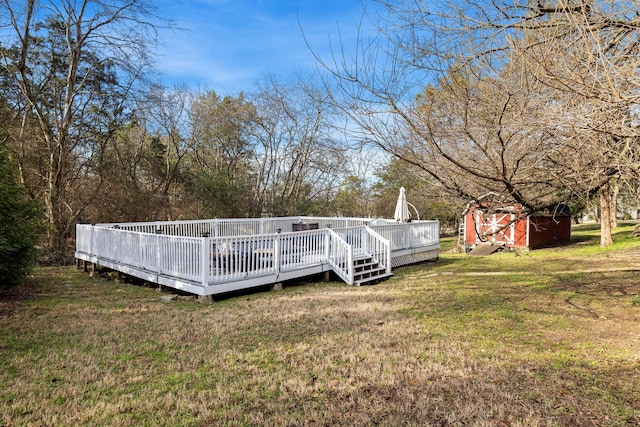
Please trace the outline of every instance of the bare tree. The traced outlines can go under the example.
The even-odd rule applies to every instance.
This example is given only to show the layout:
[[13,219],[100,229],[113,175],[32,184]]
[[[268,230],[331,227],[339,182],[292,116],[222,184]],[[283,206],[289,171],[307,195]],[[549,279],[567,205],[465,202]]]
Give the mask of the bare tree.
[[[154,142],[152,137],[139,122],[133,122],[120,128],[100,155],[95,178],[100,180],[100,196],[94,198],[91,204],[85,209],[83,216],[92,222],[147,221],[159,219],[158,212],[162,212],[162,204],[157,196],[158,178],[156,173],[157,153],[153,146]],[[94,188],[89,182],[84,184]]]
[[191,118],[190,114],[192,94],[183,88],[170,89],[159,87],[153,87],[143,104],[137,111],[136,116],[141,126],[148,132],[150,140],[147,162],[150,168],[148,176],[154,181],[149,191],[158,201],[157,209],[153,214],[158,219],[165,219],[170,220],[180,216],[179,209],[174,199],[179,199],[185,177],[186,160],[193,151],[194,142],[191,136]]
[[89,190],[84,187],[93,173],[91,169],[95,167],[95,155],[101,151],[124,116],[135,85],[150,67],[150,46],[155,40],[155,33],[159,20],[151,3],[142,0],[22,1],[3,0],[0,5],[4,41],[0,50],[0,75],[4,86],[11,95],[14,107],[29,121],[36,121],[39,133],[35,143],[41,144],[42,179],[43,185],[42,196],[49,224],[48,248],[52,260],[62,260],[67,252],[67,239],[73,234],[73,225],[99,188],[99,180],[92,181],[98,186]]
[[[338,215],[364,217],[384,216],[384,214],[376,214],[376,207],[374,201],[374,187],[376,180],[375,173],[377,169],[382,167],[386,157],[381,155],[378,150],[374,150],[370,147],[366,146],[352,147],[345,153],[346,161],[343,167],[343,172],[345,176],[337,190],[333,203],[333,212]],[[397,196],[398,186],[395,190]]]
[[638,31],[637,2],[590,1],[582,2],[560,0],[536,2],[520,1],[479,3],[467,0],[435,2],[409,0],[400,2],[379,2],[386,14],[379,16],[380,30],[378,38],[370,40],[361,39],[353,54],[348,54],[342,45],[334,57],[322,62],[338,88],[335,99],[360,127],[359,138],[373,142],[386,151],[419,167],[449,190],[465,198],[474,199],[488,191],[496,192],[524,207],[524,213],[536,212],[576,197],[588,198],[607,185],[609,181],[637,168],[638,104]]
[[530,38],[511,43],[515,53],[527,64],[532,75],[559,94],[573,96],[582,107],[572,122],[572,135],[583,140],[582,157],[589,157],[591,169],[582,169],[586,179],[592,170],[601,170],[601,176],[612,178],[591,187],[591,193],[600,187],[601,235],[601,246],[612,245],[611,229],[617,222],[616,212],[617,182],[625,177],[636,174],[639,155],[640,128],[637,123],[640,116],[637,105],[640,100],[640,83],[637,72],[640,61],[640,20],[637,13],[639,2],[589,1],[580,2],[560,0],[551,2],[540,2],[534,7],[529,5],[529,12],[534,18],[527,21],[521,20],[519,24]]
[[328,103],[326,93],[308,82],[302,82],[295,84],[283,84],[268,76],[259,83],[257,92],[252,96],[259,118],[254,137],[256,142],[255,161],[256,169],[256,204],[262,206],[263,211],[276,215],[286,215],[312,211],[312,205],[327,200],[328,194],[334,190],[341,176],[343,161],[342,151],[331,126],[332,112]]

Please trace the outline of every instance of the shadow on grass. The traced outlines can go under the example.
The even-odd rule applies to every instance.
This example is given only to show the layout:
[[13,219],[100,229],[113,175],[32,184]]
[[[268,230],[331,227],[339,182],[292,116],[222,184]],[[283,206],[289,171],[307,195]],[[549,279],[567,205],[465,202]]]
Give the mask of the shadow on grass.
[[636,272],[621,272],[617,273],[612,272],[608,273],[594,273],[584,277],[568,279],[563,279],[555,288],[560,290],[572,292],[579,295],[616,297],[626,297],[640,294],[640,282],[638,279],[640,274]]
[[23,285],[4,285],[0,287],[0,318],[11,315],[19,304],[30,299],[30,293]]

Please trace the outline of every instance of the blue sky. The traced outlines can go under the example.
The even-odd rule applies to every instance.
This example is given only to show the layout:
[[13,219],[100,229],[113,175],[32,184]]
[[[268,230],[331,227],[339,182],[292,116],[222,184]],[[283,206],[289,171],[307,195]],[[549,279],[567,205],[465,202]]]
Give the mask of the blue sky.
[[362,18],[363,6],[360,0],[164,0],[159,5],[162,15],[173,20],[181,30],[163,33],[158,67],[163,75],[162,80],[165,85],[170,86],[184,84],[191,88],[213,90],[221,94],[235,95],[242,91],[248,92],[263,74],[272,74],[282,81],[289,79],[296,73],[308,74],[316,68],[316,61],[304,40],[304,36],[314,50],[324,57],[329,58],[330,38],[337,47],[339,36],[347,47],[353,47],[358,25]]

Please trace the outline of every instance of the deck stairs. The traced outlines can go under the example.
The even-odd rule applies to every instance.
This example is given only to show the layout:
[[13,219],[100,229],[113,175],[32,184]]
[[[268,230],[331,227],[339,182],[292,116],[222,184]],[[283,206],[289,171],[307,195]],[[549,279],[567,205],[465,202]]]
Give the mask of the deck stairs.
[[375,261],[371,255],[362,255],[361,256],[354,258],[354,285],[358,286],[370,284],[374,284],[380,281],[387,279],[394,274],[391,273],[387,273],[385,268],[380,266],[379,262]]

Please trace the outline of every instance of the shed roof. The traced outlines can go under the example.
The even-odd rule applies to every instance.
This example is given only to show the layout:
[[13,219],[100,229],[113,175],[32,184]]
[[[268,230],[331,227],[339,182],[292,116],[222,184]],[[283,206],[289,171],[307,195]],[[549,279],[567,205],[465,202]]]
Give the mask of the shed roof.
[[[482,205],[483,203],[492,204],[491,208],[497,212],[516,212],[522,209],[519,204],[508,200],[498,193],[493,192],[489,192],[468,203],[465,208],[462,214],[466,215],[470,208],[474,206]],[[571,212],[569,206],[566,204],[556,204],[553,208],[531,214],[530,216],[536,216],[541,217],[546,216],[550,216],[554,217],[559,216],[571,216]]]

